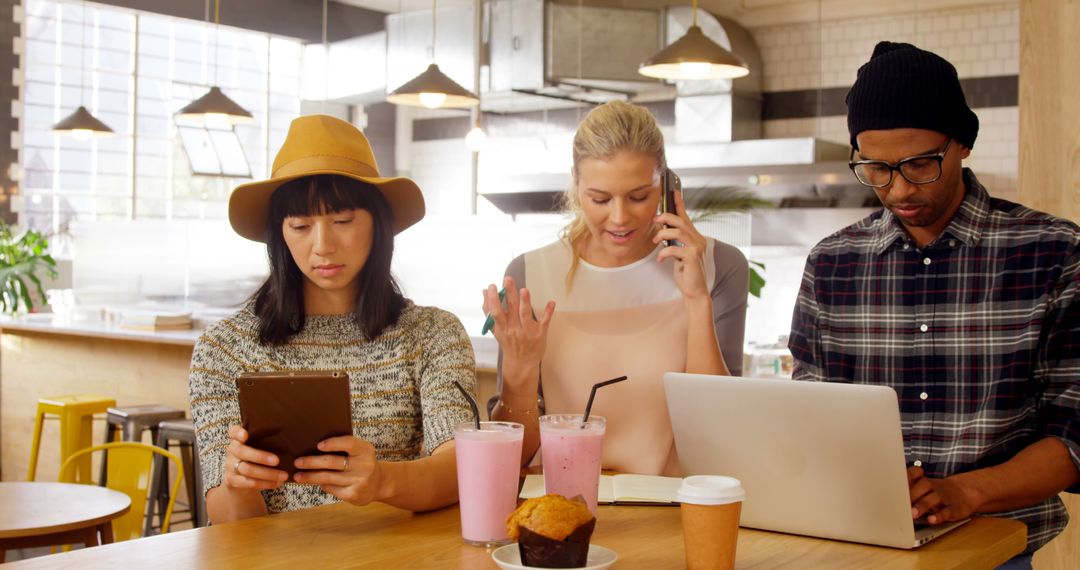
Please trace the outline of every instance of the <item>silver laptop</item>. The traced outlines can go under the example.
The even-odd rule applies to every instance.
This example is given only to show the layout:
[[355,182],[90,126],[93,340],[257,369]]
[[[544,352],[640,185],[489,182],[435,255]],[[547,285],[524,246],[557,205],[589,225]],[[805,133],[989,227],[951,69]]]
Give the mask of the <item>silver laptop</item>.
[[742,506],[741,526],[760,529],[908,549],[919,546],[967,521],[917,528],[912,519],[897,395],[892,387],[727,377],[667,372],[663,378],[680,464],[685,474],[719,474],[740,478],[748,497]]

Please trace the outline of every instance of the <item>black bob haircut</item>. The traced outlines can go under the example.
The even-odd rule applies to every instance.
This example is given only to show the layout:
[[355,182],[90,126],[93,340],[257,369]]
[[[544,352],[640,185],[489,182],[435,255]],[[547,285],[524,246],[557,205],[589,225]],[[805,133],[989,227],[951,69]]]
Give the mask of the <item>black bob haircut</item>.
[[287,217],[329,214],[354,209],[368,210],[373,219],[373,235],[371,251],[358,277],[359,285],[353,316],[368,340],[376,338],[388,327],[396,324],[405,305],[405,299],[391,272],[394,243],[394,227],[393,212],[380,191],[372,185],[348,177],[335,175],[314,175],[287,182],[274,191],[271,198],[265,234],[270,270],[269,276],[253,296],[255,302],[254,311],[259,320],[259,342],[265,345],[282,344],[305,327],[306,318],[303,299],[303,275],[285,244],[282,226]]

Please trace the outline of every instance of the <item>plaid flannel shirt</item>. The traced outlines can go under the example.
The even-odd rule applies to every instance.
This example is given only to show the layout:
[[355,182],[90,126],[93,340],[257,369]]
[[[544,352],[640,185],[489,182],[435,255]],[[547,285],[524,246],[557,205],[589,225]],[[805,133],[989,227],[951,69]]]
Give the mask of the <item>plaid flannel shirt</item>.
[[[962,172],[967,192],[959,211],[938,239],[919,249],[889,210],[883,210],[824,239],[809,254],[793,318],[789,347],[795,359],[795,379],[888,385],[898,393],[907,464],[921,465],[928,476],[938,478],[999,464],[1043,437],[1056,437],[1066,445],[1073,462],[1080,467],[1080,228],[1075,224],[1007,201],[991,198],[969,169]],[[1069,517],[1060,499],[1056,496],[1029,507],[996,514],[1028,524],[1028,553],[1038,549],[1064,529]]]

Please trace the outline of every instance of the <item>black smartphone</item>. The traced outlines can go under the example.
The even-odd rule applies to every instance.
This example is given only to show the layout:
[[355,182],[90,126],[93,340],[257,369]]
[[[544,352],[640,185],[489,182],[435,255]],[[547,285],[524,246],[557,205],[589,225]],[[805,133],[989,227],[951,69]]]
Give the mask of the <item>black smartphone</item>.
[[[668,213],[677,214],[675,198],[675,193],[682,191],[681,181],[678,175],[671,169],[665,168],[661,178],[661,194],[659,206],[659,213]],[[679,246],[683,245],[676,240],[663,240],[664,247],[673,245]]]

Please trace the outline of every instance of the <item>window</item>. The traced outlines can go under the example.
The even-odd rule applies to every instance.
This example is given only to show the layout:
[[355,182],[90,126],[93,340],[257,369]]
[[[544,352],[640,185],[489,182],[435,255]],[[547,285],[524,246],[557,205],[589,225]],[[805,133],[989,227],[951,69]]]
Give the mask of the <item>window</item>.
[[[243,180],[269,172],[270,150],[281,145],[290,121],[299,114],[302,46],[298,40],[109,6],[64,3],[53,0],[26,0],[22,150],[23,196],[19,223],[46,231],[61,232],[71,220],[224,218],[228,192]],[[177,125],[172,114],[215,84],[256,117],[254,123],[225,130]],[[51,134],[51,126],[82,104],[115,131],[117,136],[82,142]]]

